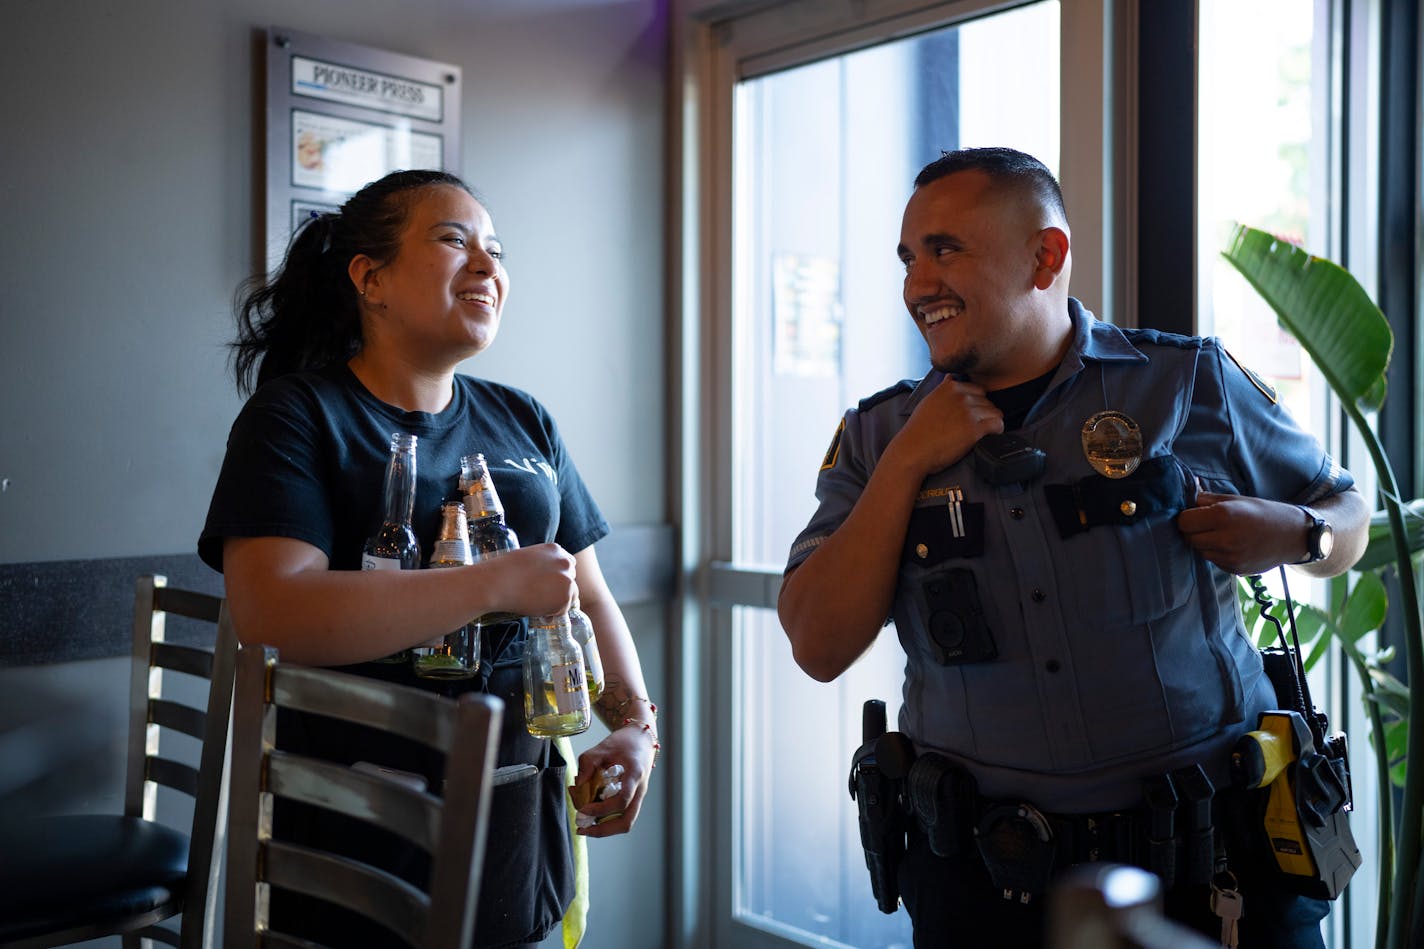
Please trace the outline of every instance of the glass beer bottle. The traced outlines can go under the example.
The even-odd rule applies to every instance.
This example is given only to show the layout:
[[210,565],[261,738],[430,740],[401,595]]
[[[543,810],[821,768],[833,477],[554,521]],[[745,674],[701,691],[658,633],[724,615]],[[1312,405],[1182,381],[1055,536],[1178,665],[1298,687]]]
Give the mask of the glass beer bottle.
[[[393,432],[391,442],[390,455],[384,477],[382,522],[374,534],[364,544],[361,563],[361,570],[384,570],[417,569],[421,566],[421,547],[412,525],[416,478],[416,452],[417,436],[401,432]],[[377,661],[391,663],[405,661],[410,651],[404,650]]]
[[[478,624],[472,620],[438,640],[415,647],[412,651],[414,672],[420,677],[442,679],[460,679],[474,677],[480,665],[480,630]],[[465,510],[461,501],[443,502],[439,534],[428,567],[438,569],[472,564]]]
[[591,722],[591,708],[581,648],[572,636],[568,614],[530,617],[524,657],[525,714],[527,730],[535,737],[553,737],[577,735],[587,730]]
[[581,648],[583,657],[590,703],[596,703],[601,696],[605,686],[605,679],[598,646],[591,620],[579,607],[577,598],[568,613],[572,636]]
[[[460,482],[469,529],[471,555],[476,563],[519,548],[518,536],[506,525],[504,510],[483,454],[462,456]],[[506,622],[518,618],[512,613],[492,613],[479,616],[480,623]]]

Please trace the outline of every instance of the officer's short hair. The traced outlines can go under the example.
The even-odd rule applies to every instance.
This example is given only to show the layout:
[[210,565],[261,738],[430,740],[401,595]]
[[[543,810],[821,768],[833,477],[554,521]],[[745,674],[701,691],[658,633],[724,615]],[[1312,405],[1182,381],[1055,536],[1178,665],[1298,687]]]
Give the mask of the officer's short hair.
[[1039,160],[1023,152],[1007,147],[982,147],[943,151],[940,157],[926,165],[915,178],[914,184],[917,189],[939,179],[960,171],[977,170],[986,174],[994,184],[1012,189],[1021,189],[1036,198],[1042,206],[1066,223],[1067,217],[1060,186],[1050,170]]

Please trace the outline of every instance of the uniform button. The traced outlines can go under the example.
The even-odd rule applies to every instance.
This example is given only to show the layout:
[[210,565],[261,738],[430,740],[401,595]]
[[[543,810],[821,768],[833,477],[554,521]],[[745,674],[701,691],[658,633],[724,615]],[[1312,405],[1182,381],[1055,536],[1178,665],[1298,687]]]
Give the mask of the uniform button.
[[922,543],[916,546],[915,551],[917,556],[921,559],[925,559],[928,554],[928,546]]
[[1056,673],[1060,670],[1061,666],[1060,662],[1055,659],[1051,659],[1045,662],[1045,669],[1051,673]]
[[1124,500],[1120,505],[1120,512],[1126,517],[1132,517],[1136,512],[1137,506],[1134,500]]
[[1019,520],[1023,519],[1025,513],[1023,508],[1019,507],[1013,507],[1010,512],[1012,519]]
[[1047,594],[1040,589],[1033,589],[1031,596],[1034,602],[1042,602],[1046,600]]

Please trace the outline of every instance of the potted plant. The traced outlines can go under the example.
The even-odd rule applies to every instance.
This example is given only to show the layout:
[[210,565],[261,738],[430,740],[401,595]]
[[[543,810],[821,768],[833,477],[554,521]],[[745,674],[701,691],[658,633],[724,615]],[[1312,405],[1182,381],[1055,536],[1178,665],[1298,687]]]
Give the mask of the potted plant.
[[[1273,308],[1282,326],[1294,336],[1321,372],[1359,435],[1374,465],[1382,509],[1371,522],[1371,547],[1355,570],[1361,571],[1353,584],[1341,578],[1332,582],[1331,608],[1311,619],[1345,646],[1345,653],[1362,677],[1380,778],[1380,896],[1377,944],[1395,949],[1419,944],[1424,936],[1424,877],[1420,874],[1421,834],[1424,830],[1424,702],[1410,702],[1410,690],[1382,669],[1387,655],[1367,656],[1358,649],[1359,638],[1382,623],[1387,605],[1380,571],[1392,571],[1398,580],[1407,684],[1424,683],[1424,644],[1413,552],[1420,549],[1422,502],[1402,502],[1390,463],[1370,421],[1384,402],[1393,335],[1382,312],[1348,271],[1266,232],[1246,226],[1236,226],[1222,254]],[[1397,815],[1392,811],[1391,763],[1402,773],[1403,795]]]

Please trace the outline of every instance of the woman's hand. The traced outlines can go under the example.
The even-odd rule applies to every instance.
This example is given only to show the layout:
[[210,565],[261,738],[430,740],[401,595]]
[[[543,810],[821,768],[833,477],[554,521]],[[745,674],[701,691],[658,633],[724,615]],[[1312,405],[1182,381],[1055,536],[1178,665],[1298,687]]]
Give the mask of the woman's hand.
[[577,833],[591,837],[603,837],[626,833],[632,828],[644,800],[656,757],[656,734],[635,724],[616,729],[600,742],[580,755],[576,785],[603,781],[603,772],[620,764],[623,772],[615,779],[621,783],[621,787],[601,801],[594,801],[578,808],[580,814],[601,821],[589,827],[581,827]]
[[622,785],[602,801],[584,804],[579,810],[583,818],[608,818],[605,822],[578,829],[581,835],[601,837],[625,833],[630,830],[641,808],[657,752],[656,708],[650,700],[635,647],[623,616],[604,579],[592,545],[577,553],[580,606],[592,622],[605,673],[605,686],[593,708],[610,734],[580,756],[575,785],[586,788],[603,781],[604,772],[619,765],[623,769],[616,779]]
[[515,550],[476,565],[479,570],[481,584],[487,584],[493,601],[488,612],[507,612],[523,616],[542,616],[567,612],[577,592],[575,558],[556,543],[546,543]]

